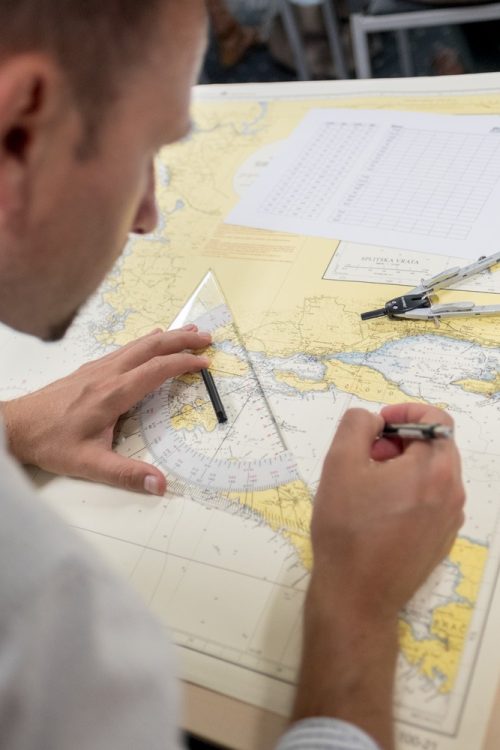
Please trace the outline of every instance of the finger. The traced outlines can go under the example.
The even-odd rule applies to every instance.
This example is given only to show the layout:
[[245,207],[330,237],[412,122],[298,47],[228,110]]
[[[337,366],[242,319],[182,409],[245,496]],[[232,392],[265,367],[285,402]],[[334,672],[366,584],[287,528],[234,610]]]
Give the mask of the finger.
[[330,450],[330,455],[341,462],[356,463],[370,460],[373,445],[383,427],[383,420],[381,416],[362,409],[350,409],[344,415],[339,425]]
[[[413,403],[406,403],[402,404],[385,406],[381,411],[381,415],[386,422],[397,423],[418,423],[441,424],[453,427],[453,419],[449,414],[441,409],[427,404]],[[402,441],[402,454],[407,454],[407,458],[422,462],[430,460],[434,456],[443,453],[447,455],[447,460],[451,460],[451,454],[455,449],[454,440],[438,438],[434,440],[414,440]]]
[[154,357],[160,357],[178,353],[187,350],[198,350],[206,348],[212,341],[211,333],[205,332],[199,332],[195,329],[181,330],[164,332],[153,337],[146,338],[138,342],[131,348],[121,352],[120,356],[116,359],[114,364],[117,371],[123,373],[138,367]]
[[209,366],[211,362],[208,358],[187,353],[180,353],[151,359],[134,369],[121,375],[117,386],[107,399],[106,406],[114,418],[125,413],[145,397],[161,386],[166,380],[183,374],[197,372]]
[[453,419],[448,413],[441,409],[427,404],[413,403],[405,403],[403,404],[391,405],[383,407],[381,411],[381,415],[386,422],[401,423],[421,422],[426,423],[437,423],[449,426],[453,426]]
[[[380,438],[372,445],[371,456],[372,460],[382,462],[397,458],[408,451],[413,461],[417,461],[422,467],[438,452],[442,452],[443,446],[443,440],[431,441],[416,441],[406,442],[397,438],[391,439]],[[395,407],[391,406],[382,409],[382,416],[387,414],[386,421],[418,421],[420,410],[409,409],[405,407],[412,406],[420,407],[420,404],[402,404]],[[426,407],[425,418],[421,421],[429,421],[434,422],[438,419],[441,424],[448,422],[451,426],[453,422],[450,416],[443,411],[434,407]],[[454,467],[459,458],[453,442],[448,441],[448,445],[445,448],[446,456],[444,460]]]
[[403,448],[401,441],[398,438],[392,439],[381,438],[376,440],[372,447],[371,456],[372,460],[382,462],[393,459],[402,454]]
[[122,346],[117,348],[100,358],[86,363],[79,369],[84,370],[88,370],[94,367],[102,368],[102,366],[111,362],[115,359],[122,353],[128,350],[144,340],[156,335],[163,333],[163,329],[157,328],[148,333]]
[[461,466],[460,455],[455,442],[452,438],[437,438],[435,439],[423,440],[403,441],[403,452],[401,456],[397,457],[396,461],[400,462],[400,466],[405,465],[409,475],[414,470],[422,477],[433,477],[433,482],[436,486],[447,487],[461,476]]
[[125,489],[137,491],[159,496],[163,496],[166,490],[166,478],[156,467],[141,461],[124,457],[110,450],[93,449],[84,455],[85,470],[82,474],[83,478],[104,483]]
[[[149,344],[152,337],[157,337],[164,336],[167,332],[163,329],[159,327],[146,334],[122,346],[117,348],[108,354],[101,358],[93,361],[83,366],[86,370],[94,366],[100,367],[111,364],[118,359],[120,359],[132,350],[145,344]],[[188,324],[177,330],[182,331],[196,332],[198,329],[196,325],[192,324]]]

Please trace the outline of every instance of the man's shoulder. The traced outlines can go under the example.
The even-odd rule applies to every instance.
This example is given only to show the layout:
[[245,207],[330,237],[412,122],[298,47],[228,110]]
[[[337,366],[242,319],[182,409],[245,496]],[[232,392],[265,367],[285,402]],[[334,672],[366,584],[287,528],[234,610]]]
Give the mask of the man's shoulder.
[[89,585],[103,586],[115,585],[120,591],[124,585],[108,571],[107,567],[79,536],[43,502],[20,467],[0,445],[0,598],[3,613],[7,613],[17,606],[24,604],[27,598],[38,595],[43,589],[51,586],[64,572],[88,581]]
[[[40,499],[20,468],[0,447],[0,651],[3,655],[0,671],[0,693],[17,701],[22,707],[22,717],[10,722],[18,742],[15,747],[38,747],[40,734],[51,739],[43,745],[52,748],[75,747],[177,747],[175,661],[163,629],[128,585],[112,572],[96,552]],[[2,726],[2,706],[0,700],[0,730]],[[38,738],[26,743],[26,736]]]

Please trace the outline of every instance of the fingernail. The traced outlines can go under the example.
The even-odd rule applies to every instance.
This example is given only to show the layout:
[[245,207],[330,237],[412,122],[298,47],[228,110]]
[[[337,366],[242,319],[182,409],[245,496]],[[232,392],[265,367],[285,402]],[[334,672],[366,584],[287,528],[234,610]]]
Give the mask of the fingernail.
[[149,475],[145,477],[144,483],[144,487],[145,491],[152,495],[161,496],[162,494],[160,487],[160,481],[158,477],[153,475]]
[[209,332],[203,331],[198,333],[201,339],[205,341],[210,342],[212,341],[212,336]]
[[199,362],[202,368],[208,368],[210,365],[210,360],[206,357],[198,357]]
[[197,330],[197,326],[195,324],[189,323],[191,324],[187,324],[181,328],[181,330],[188,331],[195,331]]

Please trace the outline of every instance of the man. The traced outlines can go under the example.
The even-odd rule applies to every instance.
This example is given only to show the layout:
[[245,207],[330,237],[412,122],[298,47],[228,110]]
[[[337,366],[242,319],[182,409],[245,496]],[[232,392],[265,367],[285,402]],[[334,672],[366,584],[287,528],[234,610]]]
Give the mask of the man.
[[[188,128],[189,91],[203,52],[206,22],[203,0],[7,0],[0,1],[0,320],[44,339],[58,339],[118,255],[129,230],[145,233],[155,225],[153,158],[159,146],[183,136]],[[384,420],[451,422],[446,414],[419,404],[386,408],[381,417],[357,409],[346,413],[327,457],[315,505],[312,526],[314,565],[306,605],[302,667],[291,727],[280,743],[280,748],[393,748],[392,694],[397,645],[397,613],[448,550],[463,519],[463,495],[458,454],[452,441],[441,440],[402,447],[377,438]],[[0,747],[27,749],[177,748],[177,702],[171,657],[160,630],[125,585],[113,577],[80,540],[43,506],[11,457],[0,450]],[[211,338],[189,326],[172,334],[156,331],[37,393],[2,405],[9,449],[17,461],[36,464],[50,470],[162,495],[167,481],[155,467],[115,455],[110,448],[117,418],[167,378],[207,366],[207,359],[188,352],[206,347]]]

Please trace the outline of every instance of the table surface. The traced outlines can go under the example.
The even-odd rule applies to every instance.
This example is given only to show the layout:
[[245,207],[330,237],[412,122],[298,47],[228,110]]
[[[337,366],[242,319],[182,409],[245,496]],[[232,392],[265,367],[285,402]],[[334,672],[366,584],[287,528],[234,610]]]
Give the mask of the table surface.
[[[280,97],[321,97],[325,95],[347,96],[374,95],[393,96],[396,103],[399,96],[426,94],[447,95],[470,95],[500,91],[500,73],[434,78],[377,79],[261,84],[250,84],[230,86],[201,86],[196,89],[195,96],[200,99],[211,98],[226,101],[230,98],[253,99]],[[266,750],[274,747],[288,721],[283,717],[190,683],[184,683],[184,705],[183,728],[200,737],[236,750]],[[498,750],[500,737],[500,684],[499,686],[483,750]]]
[[[192,733],[209,741],[237,750],[270,750],[274,748],[287,723],[284,717],[255,707],[192,684],[184,683],[184,705],[183,728]],[[500,735],[500,685],[499,685],[487,734],[482,750],[498,750]]]

